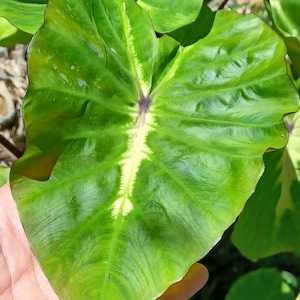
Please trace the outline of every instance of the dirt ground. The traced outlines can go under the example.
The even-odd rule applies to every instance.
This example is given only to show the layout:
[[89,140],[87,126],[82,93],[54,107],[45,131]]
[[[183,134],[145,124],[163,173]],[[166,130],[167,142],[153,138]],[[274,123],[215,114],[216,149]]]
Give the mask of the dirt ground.
[[12,49],[8,49],[0,46],[0,166],[9,167],[12,165],[13,161],[23,153],[25,146],[25,136],[21,113],[21,108],[28,84],[26,62],[26,51],[27,47],[23,45],[17,45]]

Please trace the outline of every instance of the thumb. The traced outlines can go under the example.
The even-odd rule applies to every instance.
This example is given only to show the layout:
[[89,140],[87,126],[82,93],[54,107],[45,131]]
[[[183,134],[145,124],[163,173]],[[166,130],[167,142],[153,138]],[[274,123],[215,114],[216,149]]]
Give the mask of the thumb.
[[156,300],[187,300],[192,296],[204,286],[208,280],[209,274],[207,269],[204,265],[199,263],[195,263],[195,264],[191,266],[189,270],[182,280],[170,286],[164,294]]

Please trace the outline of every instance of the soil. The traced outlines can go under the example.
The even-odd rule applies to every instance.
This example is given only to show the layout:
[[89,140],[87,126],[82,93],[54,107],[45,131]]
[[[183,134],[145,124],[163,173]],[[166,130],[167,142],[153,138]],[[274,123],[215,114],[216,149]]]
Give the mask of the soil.
[[12,163],[20,156],[21,156],[25,148],[25,136],[24,127],[22,119],[22,104],[28,85],[26,61],[26,54],[27,46],[23,45],[17,45],[11,49],[0,47],[0,166],[11,167]]

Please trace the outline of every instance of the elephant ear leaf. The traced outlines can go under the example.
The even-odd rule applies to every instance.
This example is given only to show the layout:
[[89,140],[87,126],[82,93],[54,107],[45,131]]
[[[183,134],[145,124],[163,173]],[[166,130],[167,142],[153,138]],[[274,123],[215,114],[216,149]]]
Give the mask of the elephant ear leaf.
[[149,15],[151,19],[153,25],[156,31],[162,33],[169,32],[191,23],[195,21],[200,10],[203,2],[203,0],[191,0],[187,1],[175,0],[138,0],[137,2]]
[[297,95],[286,73],[284,44],[273,31],[255,16],[243,16],[227,11],[217,12],[210,32],[205,37],[184,48],[174,41],[167,47],[169,36],[157,38],[150,17],[135,1],[50,0],[46,11],[45,22],[31,44],[29,59],[30,85],[24,105],[24,116],[27,132],[27,146],[24,156],[15,163],[11,175],[13,193],[33,249],[45,273],[62,299],[156,299],[169,285],[182,278],[191,264],[205,255],[218,241],[227,227],[235,220],[256,185],[263,168],[262,156],[266,149],[284,147],[287,135],[281,116],[298,108]]

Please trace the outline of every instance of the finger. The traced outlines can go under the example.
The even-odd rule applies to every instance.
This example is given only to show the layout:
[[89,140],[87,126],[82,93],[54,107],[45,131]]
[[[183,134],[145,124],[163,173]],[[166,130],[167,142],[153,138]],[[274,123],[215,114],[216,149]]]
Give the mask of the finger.
[[209,274],[207,268],[203,265],[199,263],[194,263],[196,264],[192,265],[187,274],[183,278],[182,280],[170,286],[164,294],[156,300],[187,300],[192,296],[204,286],[208,280]]
[[37,281],[41,291],[42,291],[42,293],[45,297],[45,299],[50,300],[58,300],[60,299],[55,292],[50,284],[50,283],[44,274],[42,270],[35,257],[33,257],[33,266],[36,278]]
[[[0,296],[7,292],[7,293],[10,292],[9,288],[11,284],[11,279],[9,275],[9,271],[7,265],[7,264],[1,245],[0,246],[0,286]],[[0,242],[1,244],[1,240],[0,238]]]
[[8,183],[0,188],[0,300],[13,299],[31,300],[38,299],[58,300],[59,299],[54,292],[45,276],[34,258],[28,241],[20,221],[16,205],[12,197],[9,185]]

